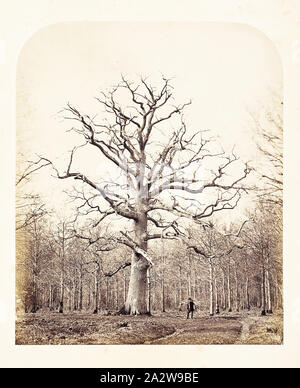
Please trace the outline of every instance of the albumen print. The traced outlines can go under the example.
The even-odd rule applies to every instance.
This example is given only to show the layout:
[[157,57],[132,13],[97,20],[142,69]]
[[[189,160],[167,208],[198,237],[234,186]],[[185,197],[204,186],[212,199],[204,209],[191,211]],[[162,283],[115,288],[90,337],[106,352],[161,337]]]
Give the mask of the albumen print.
[[247,25],[221,22],[167,23],[66,22],[48,26],[38,31],[24,46],[19,56],[17,70],[16,281],[16,345],[99,344],[283,344],[282,260],[283,120],[282,68],[278,53],[270,40],[262,33]]

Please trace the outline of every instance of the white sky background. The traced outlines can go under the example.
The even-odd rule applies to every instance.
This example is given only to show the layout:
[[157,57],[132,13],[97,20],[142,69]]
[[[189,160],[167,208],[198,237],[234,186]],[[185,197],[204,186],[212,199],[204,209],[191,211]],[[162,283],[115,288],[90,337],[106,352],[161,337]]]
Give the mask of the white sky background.
[[[79,137],[63,132],[72,124],[62,121],[56,113],[69,102],[91,116],[99,111],[99,105],[94,98],[99,92],[119,82],[121,73],[133,80],[142,75],[157,82],[161,74],[173,79],[174,95],[177,103],[182,103],[192,99],[192,105],[187,108],[185,115],[188,127],[192,130],[209,129],[220,136],[220,141],[229,151],[235,143],[236,153],[246,160],[254,160],[258,158],[253,129],[247,110],[255,111],[270,103],[270,89],[281,92],[281,65],[279,57],[271,42],[260,32],[246,25],[218,23],[113,23],[80,22],[76,23],[63,23],[42,29],[24,46],[19,59],[17,73],[17,114],[18,150],[30,158],[35,152],[54,160],[62,167],[62,157],[76,145],[82,142]],[[28,187],[31,191],[40,192],[51,208],[60,209],[61,213],[67,212],[62,191],[74,184],[73,180],[62,181],[49,177],[49,169],[36,176]],[[99,159],[95,151],[91,150],[85,157],[88,172],[110,171],[111,165]]]

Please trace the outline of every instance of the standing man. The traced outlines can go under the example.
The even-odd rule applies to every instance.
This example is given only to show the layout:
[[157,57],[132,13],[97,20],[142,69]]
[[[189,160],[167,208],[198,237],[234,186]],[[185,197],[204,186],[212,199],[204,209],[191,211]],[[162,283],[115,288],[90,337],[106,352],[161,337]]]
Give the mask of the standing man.
[[191,314],[191,319],[193,319],[193,313],[195,309],[195,305],[192,299],[193,298],[188,298],[187,309],[187,319],[189,319],[189,315]]

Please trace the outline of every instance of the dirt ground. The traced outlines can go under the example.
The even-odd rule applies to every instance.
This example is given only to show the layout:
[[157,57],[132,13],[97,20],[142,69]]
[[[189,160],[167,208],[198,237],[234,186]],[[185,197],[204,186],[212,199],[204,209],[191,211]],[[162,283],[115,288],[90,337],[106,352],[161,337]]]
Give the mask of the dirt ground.
[[29,313],[18,316],[16,323],[16,345],[73,344],[281,344],[283,340],[283,314],[278,312],[264,317],[260,316],[260,311],[245,311],[237,313],[224,313],[210,318],[204,313],[196,313],[194,319],[187,320],[184,313],[174,312],[161,313],[150,316],[125,316],[84,313],[68,313],[60,314],[55,312],[41,311],[34,314]]

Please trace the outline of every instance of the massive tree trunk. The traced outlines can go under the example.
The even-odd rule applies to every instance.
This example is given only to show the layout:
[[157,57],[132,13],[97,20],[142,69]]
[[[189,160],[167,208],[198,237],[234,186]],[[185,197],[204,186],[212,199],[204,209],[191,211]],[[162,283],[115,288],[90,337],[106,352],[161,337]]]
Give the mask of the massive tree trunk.
[[[130,277],[128,293],[124,308],[126,314],[134,315],[147,314],[147,273],[149,266],[148,262],[141,254],[134,252],[132,256],[131,267],[131,273]],[[137,221],[135,221],[135,240],[140,248],[147,252],[147,216],[145,212],[140,212],[139,217]],[[140,206],[144,206],[143,205],[140,201]]]
[[130,277],[128,293],[127,298],[125,304],[125,313],[133,315],[146,314],[147,312],[147,305],[146,301],[147,291],[147,271],[149,266],[144,258],[137,254],[133,254],[131,265],[131,273]]

